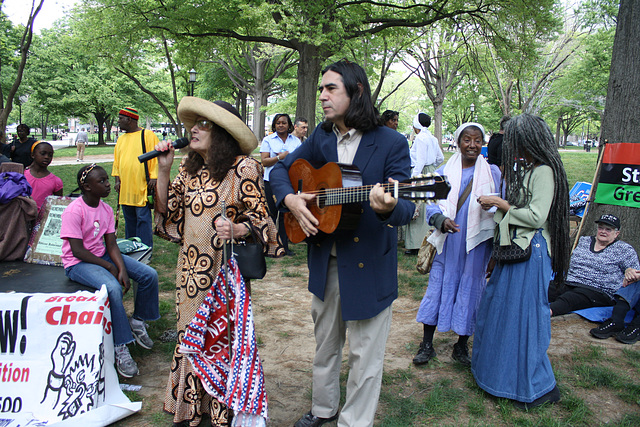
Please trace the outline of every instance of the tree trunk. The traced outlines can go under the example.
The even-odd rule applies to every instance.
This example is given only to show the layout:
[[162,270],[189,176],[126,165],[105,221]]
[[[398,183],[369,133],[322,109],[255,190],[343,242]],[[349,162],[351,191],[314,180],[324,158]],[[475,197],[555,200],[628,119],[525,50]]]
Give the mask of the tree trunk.
[[[640,38],[640,3],[635,0],[621,0],[618,16],[616,33],[613,48],[609,82],[605,107],[601,130],[601,141],[607,141],[611,143],[640,143],[640,99],[638,95],[640,91]],[[637,208],[597,204],[593,203],[587,213],[581,235],[593,235],[595,231],[594,221],[604,213],[611,213],[621,218],[621,239],[629,243],[635,248],[636,252],[640,252],[640,204]],[[595,195],[597,181],[590,194]],[[640,159],[634,159],[637,165]],[[603,150],[603,143],[598,149]]]
[[41,129],[41,139],[44,140],[46,139],[47,135],[48,114],[48,113],[44,114],[43,114],[42,118]]
[[443,111],[443,102],[433,102],[434,110],[433,132],[433,134],[437,139],[442,149],[442,133]]
[[240,114],[242,118],[245,123],[247,122],[247,93],[243,91],[239,90],[238,89],[238,94],[236,97],[236,108]]
[[111,141],[113,140],[111,136],[111,129],[113,125],[113,120],[114,122],[113,116],[109,115],[106,119],[105,117],[106,133],[106,141]]
[[0,134],[0,143],[6,142],[2,140],[4,135],[9,116],[13,107],[13,101],[20,86],[25,68],[33,35],[34,20],[40,11],[45,0],[41,0],[38,2],[33,2],[26,26],[24,28],[20,44],[18,48],[20,55],[16,71],[15,78],[8,91],[4,100],[4,91],[0,88],[0,127],[3,131]]
[[94,115],[96,119],[98,131],[97,130],[98,136],[98,146],[106,146],[106,143],[104,137],[103,129],[106,119],[108,115],[105,114],[100,112],[94,112]]
[[298,65],[297,76],[298,84],[296,117],[303,117],[307,119],[309,124],[310,132],[315,128],[316,122],[316,105],[318,81],[322,68],[322,64],[326,58],[320,52],[318,47],[307,44],[303,44],[299,50],[300,58]]
[[266,112],[260,107],[267,106],[267,89],[265,79],[265,75],[266,61],[260,61],[256,61],[254,73],[255,72],[253,100],[253,129],[259,141],[262,141],[265,135],[265,124]]

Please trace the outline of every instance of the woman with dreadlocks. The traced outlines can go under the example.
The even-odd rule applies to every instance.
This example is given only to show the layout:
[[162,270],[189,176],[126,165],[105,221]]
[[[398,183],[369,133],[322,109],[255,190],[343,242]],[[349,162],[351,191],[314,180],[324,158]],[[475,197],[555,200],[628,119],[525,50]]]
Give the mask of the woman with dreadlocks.
[[477,318],[477,327],[473,346],[472,372],[478,385],[491,395],[512,399],[518,408],[527,409],[547,403],[558,402],[560,396],[547,352],[551,336],[548,297],[548,285],[553,273],[559,278],[564,277],[568,269],[569,253],[569,228],[568,217],[569,199],[567,178],[550,129],[540,117],[523,114],[512,119],[506,126],[503,147],[504,172],[501,185],[504,199],[497,196],[480,196],[478,201],[484,209],[498,207],[494,219],[498,225],[495,237],[503,247],[513,243],[523,249],[531,246],[531,257],[526,261],[511,263],[497,263],[481,300]]

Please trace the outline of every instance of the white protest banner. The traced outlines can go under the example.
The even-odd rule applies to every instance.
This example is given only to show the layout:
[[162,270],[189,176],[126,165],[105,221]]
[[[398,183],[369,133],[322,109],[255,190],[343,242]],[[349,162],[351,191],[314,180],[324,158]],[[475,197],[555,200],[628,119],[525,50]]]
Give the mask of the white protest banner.
[[23,426],[43,426],[60,425],[105,426],[140,410],[141,403],[131,403],[120,390],[114,364],[114,352],[111,319],[106,288],[94,293],[83,291],[73,293],[31,294],[17,293],[0,295],[0,425],[12,427]]

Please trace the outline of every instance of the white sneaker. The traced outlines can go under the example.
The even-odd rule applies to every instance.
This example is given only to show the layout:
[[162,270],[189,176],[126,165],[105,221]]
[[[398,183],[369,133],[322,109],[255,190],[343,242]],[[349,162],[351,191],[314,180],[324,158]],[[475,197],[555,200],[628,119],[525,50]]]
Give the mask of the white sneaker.
[[128,349],[127,345],[120,345],[115,347],[116,364],[117,372],[122,376],[126,378],[131,378],[136,375],[137,375],[139,371],[136,362],[132,358]]
[[131,318],[130,317],[129,321],[133,336],[138,344],[144,348],[149,350],[152,349],[154,343],[150,338],[146,330],[144,321]]

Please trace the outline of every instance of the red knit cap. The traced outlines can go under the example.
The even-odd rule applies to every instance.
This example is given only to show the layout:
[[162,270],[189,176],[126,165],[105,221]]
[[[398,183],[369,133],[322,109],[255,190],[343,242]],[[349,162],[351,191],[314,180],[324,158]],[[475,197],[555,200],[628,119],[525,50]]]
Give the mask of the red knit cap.
[[138,111],[132,108],[126,107],[119,111],[119,115],[122,115],[127,116],[135,120],[139,119]]

